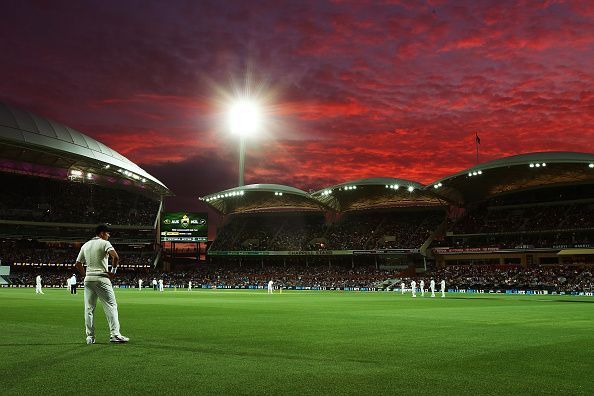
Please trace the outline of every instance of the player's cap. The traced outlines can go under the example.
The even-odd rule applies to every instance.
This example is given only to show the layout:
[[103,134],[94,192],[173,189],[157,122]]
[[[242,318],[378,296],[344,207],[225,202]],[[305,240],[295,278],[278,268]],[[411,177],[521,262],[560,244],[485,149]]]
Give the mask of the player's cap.
[[97,226],[95,230],[95,234],[97,235],[102,232],[111,232],[111,224],[108,223],[104,223]]

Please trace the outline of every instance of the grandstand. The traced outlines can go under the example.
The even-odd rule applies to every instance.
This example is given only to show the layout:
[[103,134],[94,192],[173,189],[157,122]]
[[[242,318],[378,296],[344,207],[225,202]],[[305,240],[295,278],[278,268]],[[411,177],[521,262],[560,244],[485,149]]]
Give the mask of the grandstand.
[[[210,194],[200,199],[224,216],[223,225],[208,252],[210,265],[222,271],[228,266],[258,266],[269,273],[274,265],[290,268],[300,268],[301,273],[310,274],[309,267],[326,267],[326,272],[364,269],[366,273],[382,270],[385,277],[408,280],[422,277],[447,275],[451,286],[522,287],[538,286],[543,289],[592,291],[588,267],[594,263],[594,156],[584,153],[550,152],[519,155],[483,163],[426,185],[403,179],[387,178],[362,179],[331,186],[308,194],[292,187],[276,185],[250,185]],[[478,271],[482,274],[493,274],[492,278],[475,283],[467,281]],[[500,273],[508,275],[506,284],[497,281]],[[366,287],[379,287],[378,282],[367,282]]]
[[114,230],[111,240],[124,257],[123,267],[142,268],[153,267],[156,259],[155,250],[156,230],[164,196],[173,195],[165,185],[125,157],[101,143],[67,126],[22,110],[0,103],[0,182],[4,187],[0,196],[0,259],[3,265],[12,265],[11,278],[18,284],[31,284],[31,272],[41,269],[62,282],[73,264],[80,245],[92,236],[97,223],[110,222]]

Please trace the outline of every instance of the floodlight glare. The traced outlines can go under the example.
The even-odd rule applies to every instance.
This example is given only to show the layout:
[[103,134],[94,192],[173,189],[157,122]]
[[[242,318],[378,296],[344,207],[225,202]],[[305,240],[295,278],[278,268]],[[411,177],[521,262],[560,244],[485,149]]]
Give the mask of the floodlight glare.
[[413,186],[409,186],[407,190],[410,192],[413,192],[414,191],[414,187]]
[[589,166],[589,168],[594,168],[594,163],[590,163]]
[[229,114],[230,129],[232,133],[242,136],[249,136],[257,133],[261,120],[260,110],[258,105],[254,102],[243,99],[232,104]]

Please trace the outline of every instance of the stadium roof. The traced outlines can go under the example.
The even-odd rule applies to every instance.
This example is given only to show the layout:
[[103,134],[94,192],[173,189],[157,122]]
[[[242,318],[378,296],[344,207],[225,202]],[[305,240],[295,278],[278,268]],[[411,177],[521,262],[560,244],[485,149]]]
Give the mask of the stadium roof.
[[323,210],[322,204],[311,197],[304,191],[288,186],[273,184],[253,184],[240,187],[237,187],[201,197],[200,199],[222,214],[228,214],[242,212],[290,209],[297,210]]
[[308,209],[344,211],[383,208],[442,206],[451,203],[462,203],[478,201],[501,194],[558,186],[581,184],[594,184],[594,153],[560,152],[538,152],[507,157],[483,163],[438,180],[426,186],[410,180],[386,177],[361,179],[331,186],[309,194],[293,187],[270,184],[257,184],[223,191],[199,198],[222,214],[250,211],[286,209]]
[[538,152],[507,157],[483,163],[438,180],[428,185],[426,189],[434,189],[436,193],[452,201],[465,202],[479,201],[496,195],[554,186],[559,186],[575,184],[594,184],[594,154],[590,153],[566,152]]
[[227,214],[243,212],[277,210],[281,209],[304,210],[323,210],[332,209],[338,211],[392,207],[409,207],[440,206],[445,204],[444,199],[435,195],[433,191],[425,190],[421,184],[407,180],[391,178],[374,178],[342,183],[310,194],[292,187],[273,184],[256,184],[225,190],[199,198],[222,214]]
[[16,108],[0,103],[0,158],[32,163],[37,163],[84,172],[89,172],[126,179],[139,186],[146,186],[163,195],[171,195],[170,191],[164,184],[122,155],[98,141],[73,129],[56,122]]
[[339,211],[379,208],[398,207],[440,206],[446,204],[446,200],[427,189],[422,184],[412,181],[403,179],[383,177],[384,178],[367,178],[338,184],[312,193],[313,197],[327,206]]

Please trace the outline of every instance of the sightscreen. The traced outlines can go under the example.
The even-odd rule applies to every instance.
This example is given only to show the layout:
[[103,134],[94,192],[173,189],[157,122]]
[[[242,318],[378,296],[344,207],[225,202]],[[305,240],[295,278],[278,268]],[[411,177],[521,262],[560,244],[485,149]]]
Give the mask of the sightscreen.
[[161,241],[166,242],[206,242],[208,239],[208,230],[207,213],[181,212],[163,212],[161,218]]

